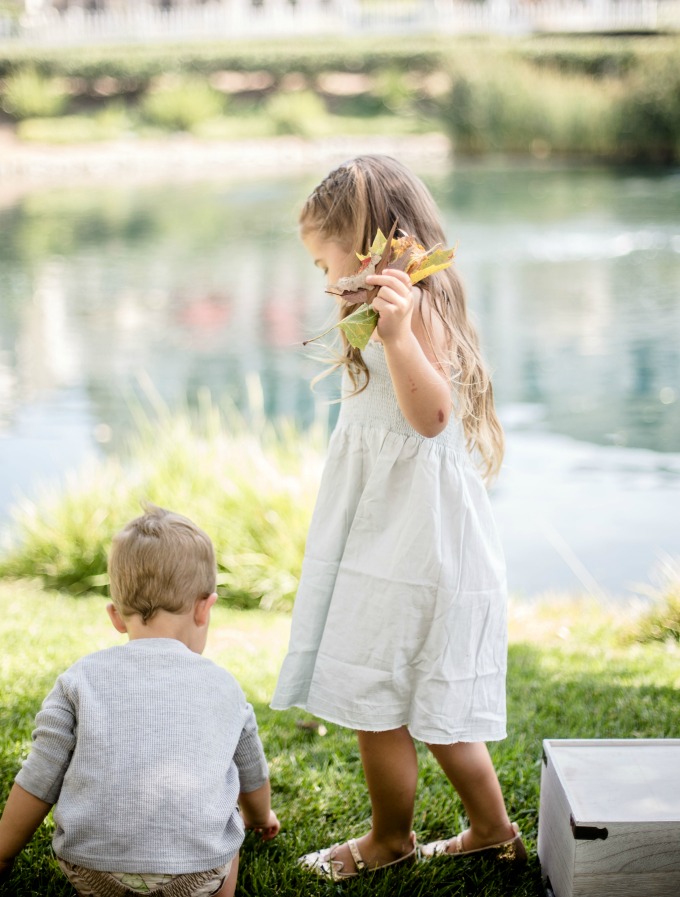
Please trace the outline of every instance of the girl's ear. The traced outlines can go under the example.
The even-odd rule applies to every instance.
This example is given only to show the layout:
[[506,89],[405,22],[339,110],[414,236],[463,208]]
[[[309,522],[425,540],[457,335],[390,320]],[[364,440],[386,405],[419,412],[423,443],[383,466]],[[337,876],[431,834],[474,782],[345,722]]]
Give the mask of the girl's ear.
[[117,609],[113,603],[109,603],[107,606],[107,612],[114,627],[119,633],[123,634],[127,633],[127,625]]
[[211,609],[217,600],[217,593],[213,593],[205,598],[198,599],[195,606],[194,618],[196,625],[200,627],[204,626],[209,622]]

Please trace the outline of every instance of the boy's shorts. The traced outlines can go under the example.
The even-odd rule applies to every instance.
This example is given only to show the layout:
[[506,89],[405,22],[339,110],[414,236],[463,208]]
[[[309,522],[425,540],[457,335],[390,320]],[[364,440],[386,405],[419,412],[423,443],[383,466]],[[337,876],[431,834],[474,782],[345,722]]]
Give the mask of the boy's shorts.
[[145,895],[145,897],[210,897],[218,892],[231,870],[232,862],[208,871],[181,875],[171,875],[136,873],[112,873],[89,869],[75,865],[57,857],[58,862],[62,871],[81,897],[133,897],[133,895]]

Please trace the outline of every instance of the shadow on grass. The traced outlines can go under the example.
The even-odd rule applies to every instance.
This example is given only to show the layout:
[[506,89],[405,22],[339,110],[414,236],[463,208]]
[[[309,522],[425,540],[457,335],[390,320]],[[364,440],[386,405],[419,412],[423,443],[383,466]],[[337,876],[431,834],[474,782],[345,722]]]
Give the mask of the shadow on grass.
[[[657,684],[642,684],[635,658],[619,652],[604,672],[591,672],[591,660],[581,653],[563,657],[529,645],[511,646],[508,682],[509,738],[490,746],[512,820],[518,821],[531,856],[527,868],[514,872],[491,861],[470,858],[456,861],[443,858],[409,868],[384,871],[338,885],[321,881],[296,866],[296,858],[304,853],[365,832],[371,817],[354,733],[329,724],[325,737],[295,725],[305,715],[300,711],[274,712],[262,704],[255,707],[271,769],[274,806],[282,822],[281,835],[266,845],[249,833],[243,846],[237,896],[249,897],[290,897],[335,894],[393,897],[544,897],[536,847],[542,742],[544,738],[584,738],[667,737],[678,729],[680,714],[676,689],[657,675]],[[466,826],[463,809],[427,750],[419,744],[420,776],[414,826],[421,842],[450,835]],[[44,825],[17,863],[11,881],[0,888],[1,897],[71,897],[75,893],[61,875],[50,851],[51,824]],[[26,709],[36,710],[42,697],[23,694],[14,708],[5,703],[3,719],[21,725],[22,735],[6,738],[2,776],[3,798],[17,769],[19,753],[28,749]]]

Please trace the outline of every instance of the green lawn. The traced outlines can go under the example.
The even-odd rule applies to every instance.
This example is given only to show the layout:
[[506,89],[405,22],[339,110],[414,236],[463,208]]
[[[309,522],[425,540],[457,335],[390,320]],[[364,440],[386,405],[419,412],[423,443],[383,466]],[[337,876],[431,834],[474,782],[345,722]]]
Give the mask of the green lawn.
[[[542,738],[573,737],[672,737],[680,731],[680,648],[677,642],[638,644],[630,636],[633,627],[630,612],[555,599],[536,605],[514,603],[511,607],[511,645],[508,683],[509,738],[491,747],[512,818],[520,824],[532,857],[527,869],[511,876],[487,861],[440,861],[337,886],[318,881],[296,868],[295,860],[301,853],[365,831],[370,816],[354,734],[330,724],[324,737],[295,724],[305,716],[300,712],[272,713],[267,704],[287,642],[289,618],[282,614],[216,609],[206,654],[235,673],[255,707],[271,768],[275,808],[283,824],[280,836],[266,846],[249,834],[243,849],[238,894],[256,897],[337,893],[399,897],[543,895],[536,846]],[[34,714],[58,673],[82,654],[120,642],[104,613],[104,599],[97,596],[72,597],[44,591],[39,584],[25,580],[15,583],[0,581],[0,687],[3,697],[0,713],[0,789],[3,802],[20,762],[28,750]],[[421,751],[421,771],[415,821],[418,838],[424,841],[450,834],[466,824],[460,805],[425,749]],[[50,851],[51,824],[48,820],[18,861],[11,881],[0,889],[2,897],[72,897],[73,891],[60,874]]]

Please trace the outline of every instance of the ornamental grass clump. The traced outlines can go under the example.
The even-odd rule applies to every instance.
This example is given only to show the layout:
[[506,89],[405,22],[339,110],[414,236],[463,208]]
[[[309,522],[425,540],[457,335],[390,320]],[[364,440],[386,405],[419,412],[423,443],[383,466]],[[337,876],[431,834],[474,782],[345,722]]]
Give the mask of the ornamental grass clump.
[[137,431],[120,457],[94,460],[66,478],[64,486],[46,487],[35,501],[23,500],[13,510],[13,543],[0,560],[0,577],[38,577],[45,586],[78,594],[88,591],[107,591],[106,559],[111,537],[130,519],[138,515],[145,500],[197,519],[214,541],[218,565],[218,593],[234,606],[284,610],[292,606],[323,455],[323,436],[320,431],[301,433],[291,424],[250,423],[234,410],[222,411],[206,399],[200,411],[172,413],[157,407],[153,418],[138,414]]
[[680,642],[680,559],[668,559],[660,565],[658,573],[659,585],[652,593],[652,602],[642,613],[633,631],[633,635],[636,640],[642,642]]

